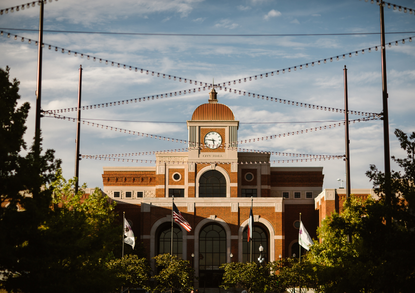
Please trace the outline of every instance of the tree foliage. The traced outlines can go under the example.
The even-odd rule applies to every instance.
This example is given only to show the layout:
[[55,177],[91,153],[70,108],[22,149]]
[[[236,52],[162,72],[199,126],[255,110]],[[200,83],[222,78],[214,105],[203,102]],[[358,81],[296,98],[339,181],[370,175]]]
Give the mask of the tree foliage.
[[[60,161],[54,159],[54,150],[48,150],[42,155],[35,155],[35,149],[42,150],[40,145],[33,145],[26,155],[22,155],[22,151],[27,151],[23,136],[26,129],[25,123],[30,108],[29,103],[24,103],[18,108],[19,93],[19,82],[15,79],[10,83],[10,71],[7,66],[6,70],[0,69],[0,201],[1,205],[0,212],[0,269],[5,277],[20,276],[27,274],[29,268],[23,260],[33,253],[33,244],[40,238],[39,228],[49,216],[52,190],[48,185],[55,179],[55,173],[60,165]],[[9,278],[6,282],[6,286],[13,285],[15,278]]]
[[266,292],[269,290],[269,276],[270,274],[268,268],[264,266],[261,266],[254,262],[243,263],[237,262],[229,262],[231,263],[222,264],[220,268],[224,270],[221,287],[227,290],[231,288],[239,289],[243,289],[250,293],[251,292],[259,292],[257,293]]
[[[345,204],[341,214],[334,213],[323,221],[318,233],[322,241],[313,245],[305,258],[303,269],[311,277],[309,286],[313,287],[322,292],[412,292],[415,285],[415,251],[412,245],[415,241],[414,189],[415,175],[414,168],[415,132],[409,136],[397,129],[395,133],[399,140],[402,148],[407,152],[407,158],[402,159],[392,158],[404,170],[391,172],[391,187],[392,195],[391,200],[386,200],[385,194],[386,188],[386,175],[372,165],[366,175],[373,181],[375,190],[380,199],[363,199],[352,196]],[[387,219],[392,219],[389,224]]]
[[193,270],[190,265],[189,261],[180,259],[173,255],[167,254],[163,254],[154,257],[155,262],[158,273],[153,277],[155,281],[155,285],[153,286],[152,291],[164,292],[172,289],[176,291],[180,291],[189,292],[193,289]]
[[150,285],[151,269],[148,262],[146,258],[140,258],[136,255],[125,255],[123,258],[110,260],[107,264],[108,268],[116,275],[118,288],[122,286],[133,288],[142,288],[150,291],[151,289]]

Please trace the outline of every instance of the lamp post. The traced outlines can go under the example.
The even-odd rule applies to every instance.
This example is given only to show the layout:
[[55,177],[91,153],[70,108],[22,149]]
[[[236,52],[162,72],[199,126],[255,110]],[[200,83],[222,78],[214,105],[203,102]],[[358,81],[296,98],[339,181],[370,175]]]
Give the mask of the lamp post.
[[259,247],[260,256],[258,258],[259,263],[262,265],[263,261],[265,260],[263,256],[262,257],[262,253],[264,249],[261,243]]
[[339,189],[344,189],[343,184],[344,180],[340,178],[339,178],[336,180],[340,182],[340,186]]

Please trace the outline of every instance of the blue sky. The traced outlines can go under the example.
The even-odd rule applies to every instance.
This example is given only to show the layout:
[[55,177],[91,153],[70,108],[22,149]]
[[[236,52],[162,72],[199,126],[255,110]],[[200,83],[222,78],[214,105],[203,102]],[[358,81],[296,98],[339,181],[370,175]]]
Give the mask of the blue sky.
[[[236,80],[230,88],[275,98],[333,108],[344,108],[343,67],[348,66],[349,109],[358,111],[378,113],[382,111],[381,50],[369,52],[366,48],[380,46],[379,26],[379,6],[363,1],[292,1],[250,0],[240,1],[164,0],[142,1],[137,0],[107,1],[60,0],[46,3],[44,29],[61,32],[44,32],[44,43],[52,45],[52,50],[44,49],[42,107],[45,111],[77,106],[79,66],[83,67],[82,105],[91,105],[139,98],[196,88],[189,80],[216,84]],[[386,42],[393,45],[386,50],[389,102],[391,155],[404,156],[393,133],[396,128],[409,132],[415,131],[415,40],[409,42],[415,35],[415,14],[394,9],[385,8]],[[81,112],[83,119],[104,125],[161,136],[187,140],[186,120],[190,120],[194,109],[208,100],[208,90],[195,93]],[[275,135],[339,123],[345,118],[343,114],[289,105],[226,92],[217,88],[219,102],[229,105],[240,122],[239,140]],[[21,97],[32,104],[25,140],[30,144],[34,133],[34,117],[37,64],[37,47],[27,39],[37,40],[39,10],[37,6],[0,15],[0,27],[4,32],[0,39],[0,67],[11,66],[11,76],[20,80]],[[85,155],[118,154],[171,150],[187,147],[183,144],[130,135],[83,124],[81,138],[81,153]],[[371,163],[383,171],[383,121],[369,121],[350,124],[352,188],[372,188],[365,174]],[[285,153],[327,155],[344,155],[344,126],[331,129],[241,145],[242,148]],[[62,159],[64,176],[68,178],[74,176],[76,123],[45,116],[42,120],[43,147],[56,149],[56,156]],[[102,166],[151,166],[155,164],[82,159],[79,179],[90,187],[102,187]],[[336,178],[346,179],[343,160],[312,161],[314,162],[273,163],[272,166],[324,166],[324,188],[335,188],[340,185]],[[113,66],[79,57],[81,53],[116,62]],[[25,4],[17,0],[1,0],[0,10]],[[415,1],[396,0],[395,5],[415,9]],[[156,72],[183,78],[181,82],[157,76]],[[155,155],[127,157],[136,160],[155,160]],[[128,66],[150,70],[148,74],[128,70]],[[271,161],[298,159],[272,155]],[[87,32],[111,32],[120,34],[72,33],[68,31]],[[258,80],[243,82],[244,78],[256,76]],[[342,58],[343,54],[356,51],[351,57]],[[75,119],[75,112],[61,114]],[[351,115],[350,119],[359,119],[363,116]],[[279,75],[264,75],[279,70]],[[273,33],[280,36],[257,36]],[[129,36],[121,33],[142,33]]]

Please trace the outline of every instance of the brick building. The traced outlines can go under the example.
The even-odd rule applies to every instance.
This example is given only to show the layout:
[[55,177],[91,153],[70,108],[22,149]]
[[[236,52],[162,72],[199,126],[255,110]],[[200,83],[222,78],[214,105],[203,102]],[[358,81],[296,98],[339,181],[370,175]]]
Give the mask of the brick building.
[[143,242],[149,258],[161,253],[170,253],[171,214],[173,195],[175,204],[192,227],[192,231],[188,232],[176,223],[173,230],[173,253],[184,259],[190,260],[199,279],[195,285],[200,288],[217,287],[221,278],[220,264],[232,261],[247,261],[250,257],[250,250],[247,241],[247,228],[250,209],[252,203],[254,220],[253,247],[253,259],[258,260],[260,244],[264,247],[263,255],[268,262],[298,252],[298,218],[301,211],[303,223],[314,239],[319,220],[319,212],[315,210],[314,199],[322,192],[323,178],[322,167],[271,167],[269,153],[239,152],[237,146],[239,124],[230,108],[225,105],[218,103],[216,90],[212,89],[208,103],[200,105],[194,112],[191,119],[187,121],[189,146],[187,152],[167,153],[156,154],[156,167],[104,167],[103,179],[104,191],[107,195],[118,202],[118,208],[125,212],[139,241]]

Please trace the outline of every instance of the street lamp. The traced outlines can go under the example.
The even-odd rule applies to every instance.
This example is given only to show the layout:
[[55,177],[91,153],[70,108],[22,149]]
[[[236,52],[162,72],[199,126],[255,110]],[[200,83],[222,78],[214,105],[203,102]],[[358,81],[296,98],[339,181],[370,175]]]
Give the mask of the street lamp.
[[264,249],[261,243],[259,247],[260,256],[258,258],[259,263],[262,264],[263,260],[264,262],[264,257],[262,257],[262,253]]
[[340,186],[339,189],[344,189],[343,184],[344,180],[340,178],[339,178],[336,180],[340,182]]

